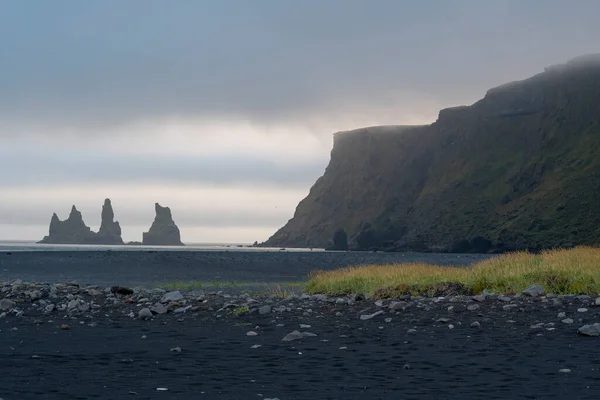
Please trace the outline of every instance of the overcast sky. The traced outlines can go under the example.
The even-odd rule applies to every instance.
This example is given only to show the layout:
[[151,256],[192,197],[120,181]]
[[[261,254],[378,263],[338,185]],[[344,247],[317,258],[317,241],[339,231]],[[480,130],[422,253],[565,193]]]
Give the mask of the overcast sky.
[[66,219],[72,203],[79,207],[88,225],[97,231],[104,197],[111,197],[125,240],[139,240],[154,218],[154,201],[170,207],[184,242],[262,242],[291,217],[296,206],[327,165],[333,132],[370,125],[432,123],[442,107],[474,103],[491,87],[538,73],[545,67],[587,53],[600,52],[600,2],[595,0],[450,0],[269,0],[169,1],[137,0],[42,1],[2,0],[0,8],[0,239],[42,239],[53,212]]

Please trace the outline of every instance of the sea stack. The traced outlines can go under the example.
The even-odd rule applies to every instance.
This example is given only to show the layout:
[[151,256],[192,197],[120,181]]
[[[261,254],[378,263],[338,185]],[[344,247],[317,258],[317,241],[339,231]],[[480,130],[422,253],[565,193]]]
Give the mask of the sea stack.
[[81,212],[76,209],[75,205],[73,205],[69,216],[66,220],[62,221],[58,218],[57,214],[53,213],[50,224],[49,231],[49,235],[44,237],[39,243],[52,244],[93,244],[96,234],[84,223]]
[[37,243],[49,244],[88,244],[111,245],[120,245],[124,243],[121,237],[121,229],[119,223],[114,220],[114,214],[110,199],[106,199],[103,206],[101,215],[102,219],[100,229],[98,233],[94,232],[84,223],[81,212],[73,205],[69,216],[66,220],[62,221],[58,218],[57,214],[53,213],[50,224],[49,231],[49,235],[45,237]]
[[159,203],[155,203],[155,210],[156,214],[155,219],[148,232],[143,232],[143,245],[158,245],[181,246],[185,245],[181,242],[179,229],[173,220],[170,208],[168,207],[162,207]]
[[102,208],[101,219],[101,224],[100,228],[98,232],[98,244],[116,244],[120,245],[124,243],[121,237],[121,228],[118,221],[114,221],[114,212],[112,207],[111,200],[107,198],[104,203]]

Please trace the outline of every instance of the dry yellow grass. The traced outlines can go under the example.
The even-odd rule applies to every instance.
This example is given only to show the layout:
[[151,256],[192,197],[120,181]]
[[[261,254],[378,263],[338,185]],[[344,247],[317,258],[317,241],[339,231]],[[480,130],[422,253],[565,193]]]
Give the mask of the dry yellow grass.
[[481,292],[485,289],[498,293],[519,293],[529,285],[536,284],[544,286],[548,292],[559,294],[591,294],[595,295],[600,293],[600,248],[579,247],[574,249],[546,251],[536,255],[522,252],[504,254],[476,264],[466,268],[446,267],[424,264],[400,264],[380,266],[371,265],[351,267],[330,271],[315,271],[310,276],[305,291],[311,293],[322,293],[332,295],[338,295],[354,293],[374,293],[378,288],[405,285],[413,292],[426,293],[435,283],[444,282],[460,283],[469,291],[475,294]]

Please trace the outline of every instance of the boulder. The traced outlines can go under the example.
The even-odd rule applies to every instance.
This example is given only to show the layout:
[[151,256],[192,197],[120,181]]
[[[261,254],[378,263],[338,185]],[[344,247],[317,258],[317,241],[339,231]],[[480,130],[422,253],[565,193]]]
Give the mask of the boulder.
[[145,245],[160,245],[181,246],[185,245],[181,242],[179,229],[173,220],[170,208],[168,207],[162,207],[159,203],[155,203],[155,210],[156,214],[155,219],[148,232],[143,232],[143,239],[142,243]]

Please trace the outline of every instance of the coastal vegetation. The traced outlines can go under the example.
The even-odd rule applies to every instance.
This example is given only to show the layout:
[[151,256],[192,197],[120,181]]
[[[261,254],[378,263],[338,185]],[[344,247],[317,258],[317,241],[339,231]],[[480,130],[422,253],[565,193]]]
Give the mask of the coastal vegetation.
[[549,250],[536,254],[521,252],[508,253],[479,262],[468,267],[448,267],[419,263],[380,265],[369,265],[343,268],[330,271],[314,271],[310,276],[305,288],[306,293],[317,293],[329,295],[341,295],[355,293],[371,294],[377,297],[391,297],[409,294],[434,295],[442,295],[450,292],[458,294],[478,294],[484,291],[506,294],[518,294],[531,285],[542,285],[547,293],[564,294],[583,294],[596,295],[600,294],[600,248],[590,247],[577,247],[572,249],[562,250]]

